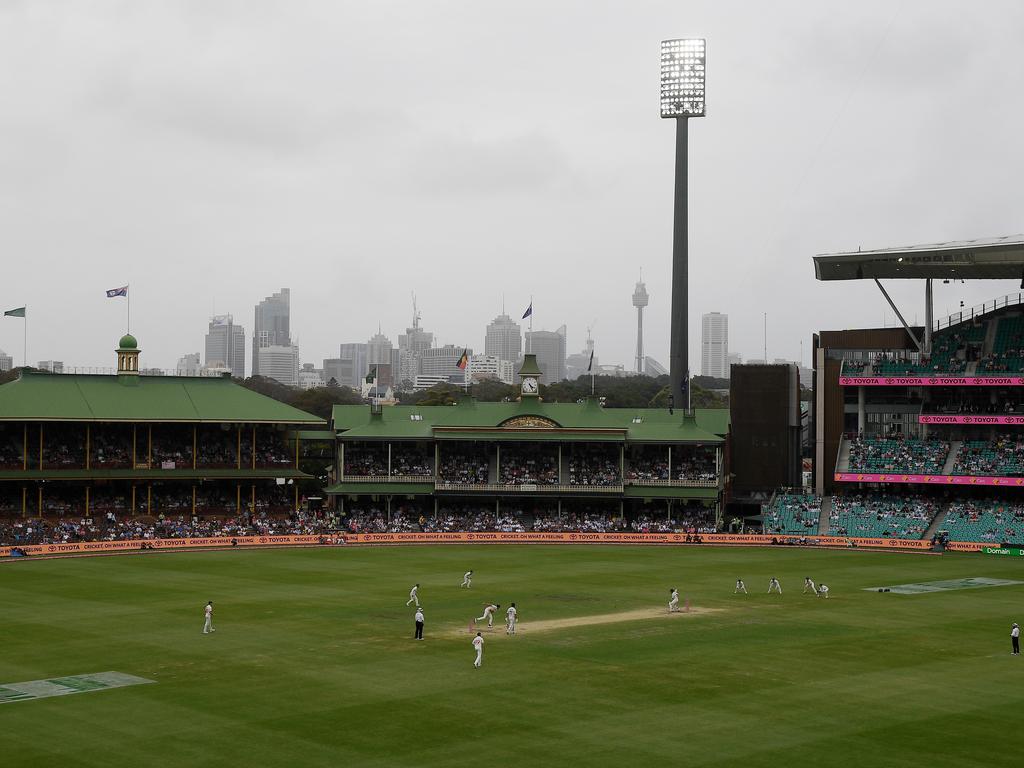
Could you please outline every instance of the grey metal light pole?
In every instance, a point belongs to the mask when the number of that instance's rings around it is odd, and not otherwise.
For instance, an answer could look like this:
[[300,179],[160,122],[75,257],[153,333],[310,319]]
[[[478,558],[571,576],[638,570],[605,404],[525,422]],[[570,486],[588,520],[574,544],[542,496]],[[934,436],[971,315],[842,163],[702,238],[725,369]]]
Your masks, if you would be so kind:
[[679,398],[679,403],[689,410],[688,329],[688,122],[691,117],[703,117],[705,113],[705,77],[706,43],[705,39],[674,39],[661,42],[661,117],[676,120],[675,196],[674,201],[673,249],[670,350],[670,394]]

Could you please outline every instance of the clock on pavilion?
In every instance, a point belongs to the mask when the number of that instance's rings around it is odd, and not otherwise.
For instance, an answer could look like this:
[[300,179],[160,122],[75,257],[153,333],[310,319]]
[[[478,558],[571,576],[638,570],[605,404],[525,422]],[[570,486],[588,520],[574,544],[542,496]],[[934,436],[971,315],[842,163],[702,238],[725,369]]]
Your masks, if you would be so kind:
[[542,372],[537,363],[535,354],[530,353],[525,355],[522,365],[518,373],[521,384],[521,397],[539,398],[539,382]]

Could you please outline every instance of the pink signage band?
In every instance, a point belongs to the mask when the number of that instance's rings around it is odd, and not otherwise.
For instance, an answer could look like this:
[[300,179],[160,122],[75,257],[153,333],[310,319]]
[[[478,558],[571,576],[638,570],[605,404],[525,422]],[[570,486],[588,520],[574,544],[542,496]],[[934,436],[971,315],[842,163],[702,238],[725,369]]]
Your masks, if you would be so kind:
[[857,473],[834,473],[835,482],[855,482],[893,484],[917,484],[962,485],[1016,487],[1024,487],[1024,477],[967,476],[943,475],[897,474]]
[[926,424],[956,424],[979,425],[1024,425],[1024,415],[954,415],[920,414],[918,418],[919,423]]
[[1024,377],[1015,376],[910,376],[840,376],[839,380],[840,386],[1024,386]]

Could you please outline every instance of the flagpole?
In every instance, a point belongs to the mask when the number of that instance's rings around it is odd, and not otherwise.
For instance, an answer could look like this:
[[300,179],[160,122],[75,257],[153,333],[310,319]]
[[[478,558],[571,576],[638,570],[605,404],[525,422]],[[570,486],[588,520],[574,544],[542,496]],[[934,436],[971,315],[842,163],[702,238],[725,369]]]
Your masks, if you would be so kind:
[[27,307],[23,316],[23,368],[27,366]]
[[126,286],[127,314],[127,332],[130,336],[130,283],[129,286]]
[[532,306],[533,300],[533,295],[531,295],[530,306],[530,321],[528,349],[528,353],[533,351],[532,350],[533,318],[534,314]]

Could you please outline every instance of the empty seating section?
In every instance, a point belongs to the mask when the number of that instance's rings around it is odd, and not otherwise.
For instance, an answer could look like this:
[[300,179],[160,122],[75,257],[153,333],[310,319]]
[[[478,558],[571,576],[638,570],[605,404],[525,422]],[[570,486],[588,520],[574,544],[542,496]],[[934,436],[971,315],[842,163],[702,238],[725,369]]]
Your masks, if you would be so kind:
[[950,448],[949,443],[938,440],[925,440],[904,438],[856,437],[850,440],[850,456],[849,471],[854,472],[933,474],[941,474]]
[[921,496],[901,496],[882,494],[855,494],[833,497],[829,534],[837,536],[880,538],[920,539],[928,528],[941,506],[938,501]]
[[999,320],[991,353],[978,365],[978,373],[982,375],[1006,372],[1020,372],[1024,370],[1024,317],[1004,317]]
[[1020,542],[1024,536],[1024,505],[992,500],[962,500],[952,502],[948,508],[946,516],[940,528],[948,532],[948,538],[953,541],[992,542]]
[[821,508],[821,497],[807,494],[787,494],[779,493],[771,504],[766,507],[764,513],[763,528],[765,533],[801,535],[817,533]]
[[968,441],[963,443],[957,455],[953,473],[957,475],[1006,476],[1024,476],[1024,440],[1010,436],[1002,436],[994,441]]

